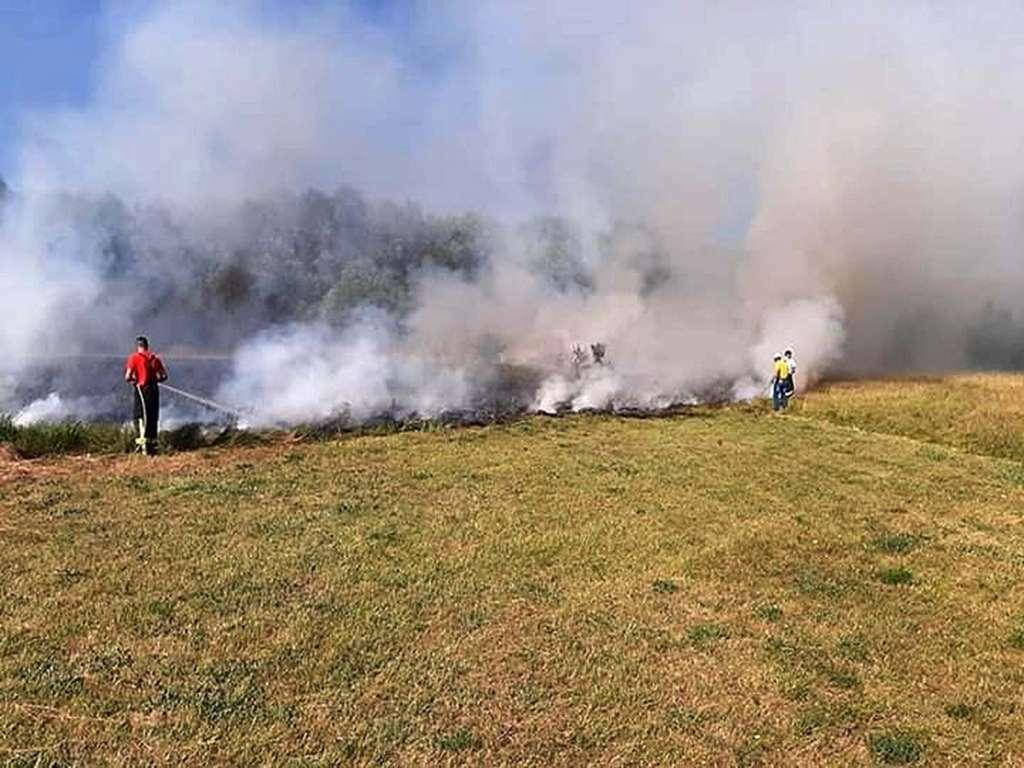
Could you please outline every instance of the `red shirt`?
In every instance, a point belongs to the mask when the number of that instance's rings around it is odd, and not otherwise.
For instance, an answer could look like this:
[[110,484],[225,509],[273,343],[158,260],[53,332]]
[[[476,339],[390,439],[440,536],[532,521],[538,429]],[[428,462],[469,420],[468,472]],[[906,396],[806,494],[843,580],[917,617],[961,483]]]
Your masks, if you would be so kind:
[[126,366],[126,373],[140,386],[144,386],[151,382],[161,381],[167,378],[167,373],[160,359],[150,350],[136,352],[127,359]]

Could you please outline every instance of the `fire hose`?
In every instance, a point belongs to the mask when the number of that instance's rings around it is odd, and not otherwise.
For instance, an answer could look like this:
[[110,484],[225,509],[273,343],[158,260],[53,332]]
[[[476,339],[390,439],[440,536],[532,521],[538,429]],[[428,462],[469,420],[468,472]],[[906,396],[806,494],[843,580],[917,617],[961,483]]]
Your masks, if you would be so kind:
[[160,388],[168,391],[212,409],[220,411],[236,417],[240,417],[244,414],[238,409],[229,407],[170,385],[165,382],[160,384]]

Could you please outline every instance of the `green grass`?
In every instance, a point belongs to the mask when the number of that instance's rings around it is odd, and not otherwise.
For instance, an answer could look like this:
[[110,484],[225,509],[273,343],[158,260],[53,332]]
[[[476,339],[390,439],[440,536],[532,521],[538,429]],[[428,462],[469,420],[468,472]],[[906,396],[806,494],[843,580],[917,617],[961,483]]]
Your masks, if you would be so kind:
[[657,579],[652,584],[652,591],[661,594],[670,594],[678,592],[678,585],[669,580]]
[[872,752],[878,761],[887,765],[905,765],[918,762],[924,754],[924,750],[920,743],[913,735],[904,733],[893,733],[889,734],[880,734],[872,736],[870,742]]
[[783,613],[782,608],[775,604],[765,604],[757,607],[755,614],[760,620],[771,622],[777,622],[782,619]]
[[729,631],[724,627],[719,625],[706,623],[699,623],[688,628],[686,634],[687,638],[694,646],[703,647],[710,645],[722,640],[728,639],[729,635]]
[[783,417],[753,406],[700,410],[671,419],[541,418],[488,427],[208,449],[147,460],[134,456],[39,461],[0,488],[0,765],[682,765],[1010,764],[1024,749],[1020,707],[1023,596],[1015,589],[1024,557],[1024,489],[1011,470],[1018,460],[961,445],[847,424],[812,412],[811,397]]
[[116,425],[98,424],[86,424],[79,422],[42,423],[26,426],[16,426],[9,416],[0,414],[0,443],[8,443],[17,454],[25,458],[35,458],[47,455],[85,453],[115,453],[127,451],[133,442],[132,436]]
[[[106,423],[86,423],[74,421],[48,422],[22,426],[15,425],[9,415],[0,414],[0,444],[9,445],[18,457],[29,459],[51,456],[82,454],[108,455],[131,452],[135,449],[135,436],[131,428],[123,425]],[[160,432],[159,443],[161,452],[170,453],[224,445],[253,445],[282,439],[285,435],[273,433],[251,433],[228,428],[206,427],[195,423]]]
[[882,535],[874,540],[874,546],[880,551],[889,554],[906,554],[916,547],[920,542],[920,537],[906,533]]
[[880,581],[885,584],[892,585],[906,585],[913,584],[915,580],[913,574],[910,570],[903,567],[889,568],[881,570],[878,575]]
[[1022,628],[1014,632],[1009,639],[1012,647],[1018,650],[1024,651],[1024,626]]

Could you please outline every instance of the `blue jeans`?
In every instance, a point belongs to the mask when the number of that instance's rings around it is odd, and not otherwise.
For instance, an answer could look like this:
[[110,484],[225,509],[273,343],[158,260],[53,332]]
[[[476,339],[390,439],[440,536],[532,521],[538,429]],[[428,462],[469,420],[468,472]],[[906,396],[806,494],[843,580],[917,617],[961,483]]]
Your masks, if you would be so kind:
[[772,391],[773,403],[773,410],[778,411],[786,408],[788,401],[788,391],[785,382],[777,379],[773,383]]

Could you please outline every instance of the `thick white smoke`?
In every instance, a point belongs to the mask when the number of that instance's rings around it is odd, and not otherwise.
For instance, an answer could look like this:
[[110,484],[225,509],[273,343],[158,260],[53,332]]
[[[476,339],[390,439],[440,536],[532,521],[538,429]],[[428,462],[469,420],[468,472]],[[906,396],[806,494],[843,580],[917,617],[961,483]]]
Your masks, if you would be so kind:
[[71,418],[85,419],[89,417],[92,404],[88,399],[82,399],[65,401],[58,393],[54,392],[45,397],[34,401],[18,411],[13,418],[13,423],[17,426],[27,426],[43,422],[56,422]]
[[435,417],[447,409],[458,408],[469,402],[469,385],[459,368],[442,366],[432,358],[412,354],[384,323],[371,317],[351,325],[339,339],[337,332],[323,326],[298,326],[275,330],[244,344],[236,354],[235,375],[219,394],[228,402],[244,404],[248,423],[261,426],[343,418],[357,423],[384,412],[399,416]]
[[96,271],[94,237],[87,227],[70,226],[70,220],[61,213],[62,201],[56,197],[44,197],[31,202],[19,201],[9,202],[0,223],[0,295],[3,305],[3,315],[0,321],[0,408],[11,403],[18,377],[28,360],[37,355],[44,355],[54,342],[60,339],[57,319],[70,310],[86,305],[94,298],[100,281]]
[[[533,407],[659,406],[723,389],[747,397],[770,370],[772,352],[794,345],[805,384],[835,366],[857,372],[957,367],[966,364],[965,330],[985,302],[1011,298],[1024,284],[1018,133],[1024,109],[1022,50],[1004,30],[1021,28],[1024,11],[1008,3],[969,9],[927,3],[726,3],[696,6],[665,0],[630,5],[592,0],[510,3],[491,0],[409,3],[399,26],[378,27],[344,4],[272,13],[253,2],[157,3],[136,17],[111,16],[111,45],[98,69],[94,98],[88,108],[25,116],[22,165],[12,181],[21,201],[5,215],[0,242],[0,288],[16,302],[17,318],[0,325],[0,356],[13,358],[83,334],[60,323],[67,305],[88,302],[105,275],[85,229],[59,230],[71,217],[47,217],[56,190],[117,194],[141,207],[159,199],[192,223],[189,238],[229,237],[226,211],[275,192],[350,182],[374,195],[416,199],[435,211],[479,210],[506,226],[486,267],[470,277],[432,270],[411,276],[415,301],[405,315],[335,328],[316,322],[267,328],[238,349],[233,377],[217,396],[260,412],[270,422],[369,416],[382,409],[429,414],[476,405],[517,371],[528,370]],[[563,216],[579,228],[581,286],[555,289],[517,224],[537,214]],[[611,365],[572,369],[571,346],[605,342]],[[101,323],[78,341],[91,344],[105,327]]]

